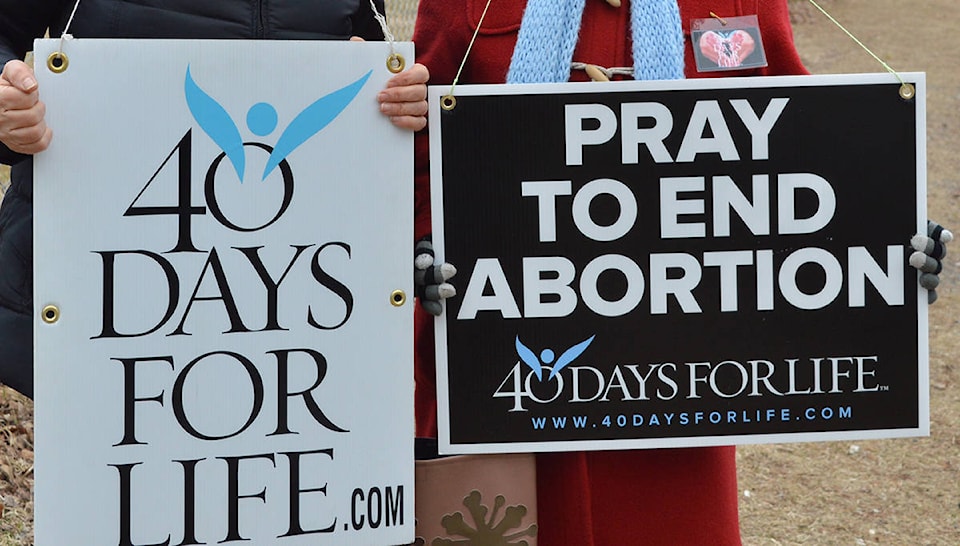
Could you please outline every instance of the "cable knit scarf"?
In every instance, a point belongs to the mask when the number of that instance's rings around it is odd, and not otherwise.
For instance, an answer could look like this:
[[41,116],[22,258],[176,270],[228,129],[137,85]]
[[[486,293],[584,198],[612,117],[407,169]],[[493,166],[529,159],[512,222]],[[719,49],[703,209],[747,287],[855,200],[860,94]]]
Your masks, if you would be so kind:
[[[528,0],[507,77],[507,83],[537,83],[564,82],[569,79],[573,54],[576,46],[585,2],[599,0]],[[634,79],[641,80],[683,79],[684,75],[684,43],[677,0],[630,0],[634,72]]]

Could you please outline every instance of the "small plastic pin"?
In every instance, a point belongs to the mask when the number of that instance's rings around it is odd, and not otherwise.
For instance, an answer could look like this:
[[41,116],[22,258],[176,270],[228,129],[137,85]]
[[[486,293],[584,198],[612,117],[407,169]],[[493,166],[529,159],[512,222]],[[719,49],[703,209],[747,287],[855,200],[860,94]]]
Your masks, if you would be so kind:
[[594,81],[605,82],[610,81],[610,79],[603,70],[595,65],[588,64],[584,68],[584,70],[589,77]]
[[727,25],[727,21],[726,20],[715,13],[711,11],[709,14],[712,17],[718,20],[721,24],[721,25],[725,26]]

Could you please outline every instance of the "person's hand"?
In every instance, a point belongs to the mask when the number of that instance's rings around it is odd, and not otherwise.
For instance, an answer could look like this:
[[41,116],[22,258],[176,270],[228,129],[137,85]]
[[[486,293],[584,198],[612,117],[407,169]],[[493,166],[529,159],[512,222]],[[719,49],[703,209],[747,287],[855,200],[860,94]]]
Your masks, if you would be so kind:
[[381,112],[388,117],[395,126],[413,131],[418,131],[424,128],[427,123],[426,115],[428,110],[427,99],[427,83],[429,79],[429,72],[424,65],[418,63],[389,79],[386,88],[380,92],[378,96]]
[[946,244],[953,240],[953,234],[935,222],[928,220],[927,233],[918,233],[911,238],[911,246],[914,250],[909,259],[909,264],[921,272],[919,282],[922,287],[928,290],[928,303],[933,304],[937,298],[936,289],[940,283],[939,274],[942,270],[942,261],[947,252]]
[[[381,112],[388,117],[395,126],[413,131],[419,131],[427,125],[426,115],[428,111],[427,98],[427,83],[429,79],[429,72],[425,65],[417,63],[410,68],[392,77],[386,84],[386,88],[377,95]],[[356,36],[352,36],[349,41],[364,42],[363,38]]]
[[23,61],[11,60],[4,67],[0,76],[0,141],[12,151],[24,154],[33,154],[46,150],[52,137],[52,132],[45,122],[45,106],[39,99],[38,86],[33,69]]
[[432,315],[439,316],[443,310],[442,301],[457,294],[455,287],[447,281],[456,274],[456,268],[451,264],[445,263],[437,265],[434,262],[434,252],[431,238],[427,236],[416,243],[414,250],[414,276],[416,293],[423,309]]

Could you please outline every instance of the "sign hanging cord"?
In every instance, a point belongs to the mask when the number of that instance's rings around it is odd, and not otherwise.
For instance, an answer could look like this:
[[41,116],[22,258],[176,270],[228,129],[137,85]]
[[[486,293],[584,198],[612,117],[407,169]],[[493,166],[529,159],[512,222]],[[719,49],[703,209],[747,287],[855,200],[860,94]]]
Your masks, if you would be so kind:
[[870,49],[814,0],[807,0],[811,4],[854,41],[860,47],[878,62],[889,72],[895,76],[901,83],[900,93],[901,97],[907,100],[913,98],[915,94],[915,90],[914,86],[906,82],[889,64],[884,61]]
[[374,0],[369,0],[370,6],[374,14],[374,18],[378,23],[384,35],[385,40],[389,43],[390,51],[387,61],[387,68],[393,73],[399,73],[405,68],[405,61],[403,56],[397,53],[395,47],[395,37],[391,31],[384,15],[379,12]]
[[69,61],[67,56],[63,51],[66,40],[73,38],[69,33],[69,29],[75,16],[81,0],[76,0],[69,17],[61,34],[59,47],[57,51],[51,54],[47,59],[47,66],[53,73],[60,73],[66,70]]
[[440,106],[445,110],[453,110],[456,105],[456,99],[454,95],[454,91],[466,62],[470,54],[472,48],[481,28],[485,17],[490,6],[492,0],[487,0],[486,4],[473,35],[469,43],[451,86],[449,93],[441,98]]

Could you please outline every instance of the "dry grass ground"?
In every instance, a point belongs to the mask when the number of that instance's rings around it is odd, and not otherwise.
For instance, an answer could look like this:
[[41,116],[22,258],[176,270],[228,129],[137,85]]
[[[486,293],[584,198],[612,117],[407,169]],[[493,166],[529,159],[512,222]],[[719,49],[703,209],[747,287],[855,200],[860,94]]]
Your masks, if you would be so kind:
[[[0,387],[0,546],[20,546],[32,543],[33,527],[33,405],[31,400],[6,387]],[[0,201],[9,181],[9,168],[0,165]]]
[[33,405],[30,400],[10,389],[3,387],[0,391],[0,500],[3,506],[0,521],[0,546],[17,546],[32,544],[33,532]]
[[[954,546],[960,544],[960,325],[960,268],[958,242],[944,272],[940,300],[930,311],[931,437],[922,439],[746,446],[739,449],[742,531],[746,546],[805,545],[864,545],[868,544]],[[949,226],[960,227],[960,159],[955,155],[960,148],[960,35],[952,27],[960,18],[960,4],[955,0],[926,0],[920,3],[891,0],[822,0],[821,4],[894,67],[906,71],[926,71],[928,79],[929,215]],[[32,534],[32,402],[5,388],[0,391],[0,495],[4,508],[0,523],[0,546],[29,544]],[[875,72],[882,68],[805,1],[793,0],[798,48],[814,73]],[[0,170],[0,189],[6,180],[6,172]]]
[[[865,544],[954,546],[960,544],[960,374],[960,279],[957,243],[945,266],[939,301],[930,310],[931,437],[920,439],[860,442],[746,446],[739,449],[742,533],[747,546],[800,545],[854,545]],[[954,0],[926,0],[920,3],[889,0],[821,0],[820,4],[882,58],[899,71],[926,71],[928,88],[928,190],[929,216],[949,226],[960,227],[960,158],[960,74],[958,69],[960,38],[953,27],[960,18],[960,4]],[[805,0],[793,1],[797,47],[813,73],[878,72],[883,69]]]

